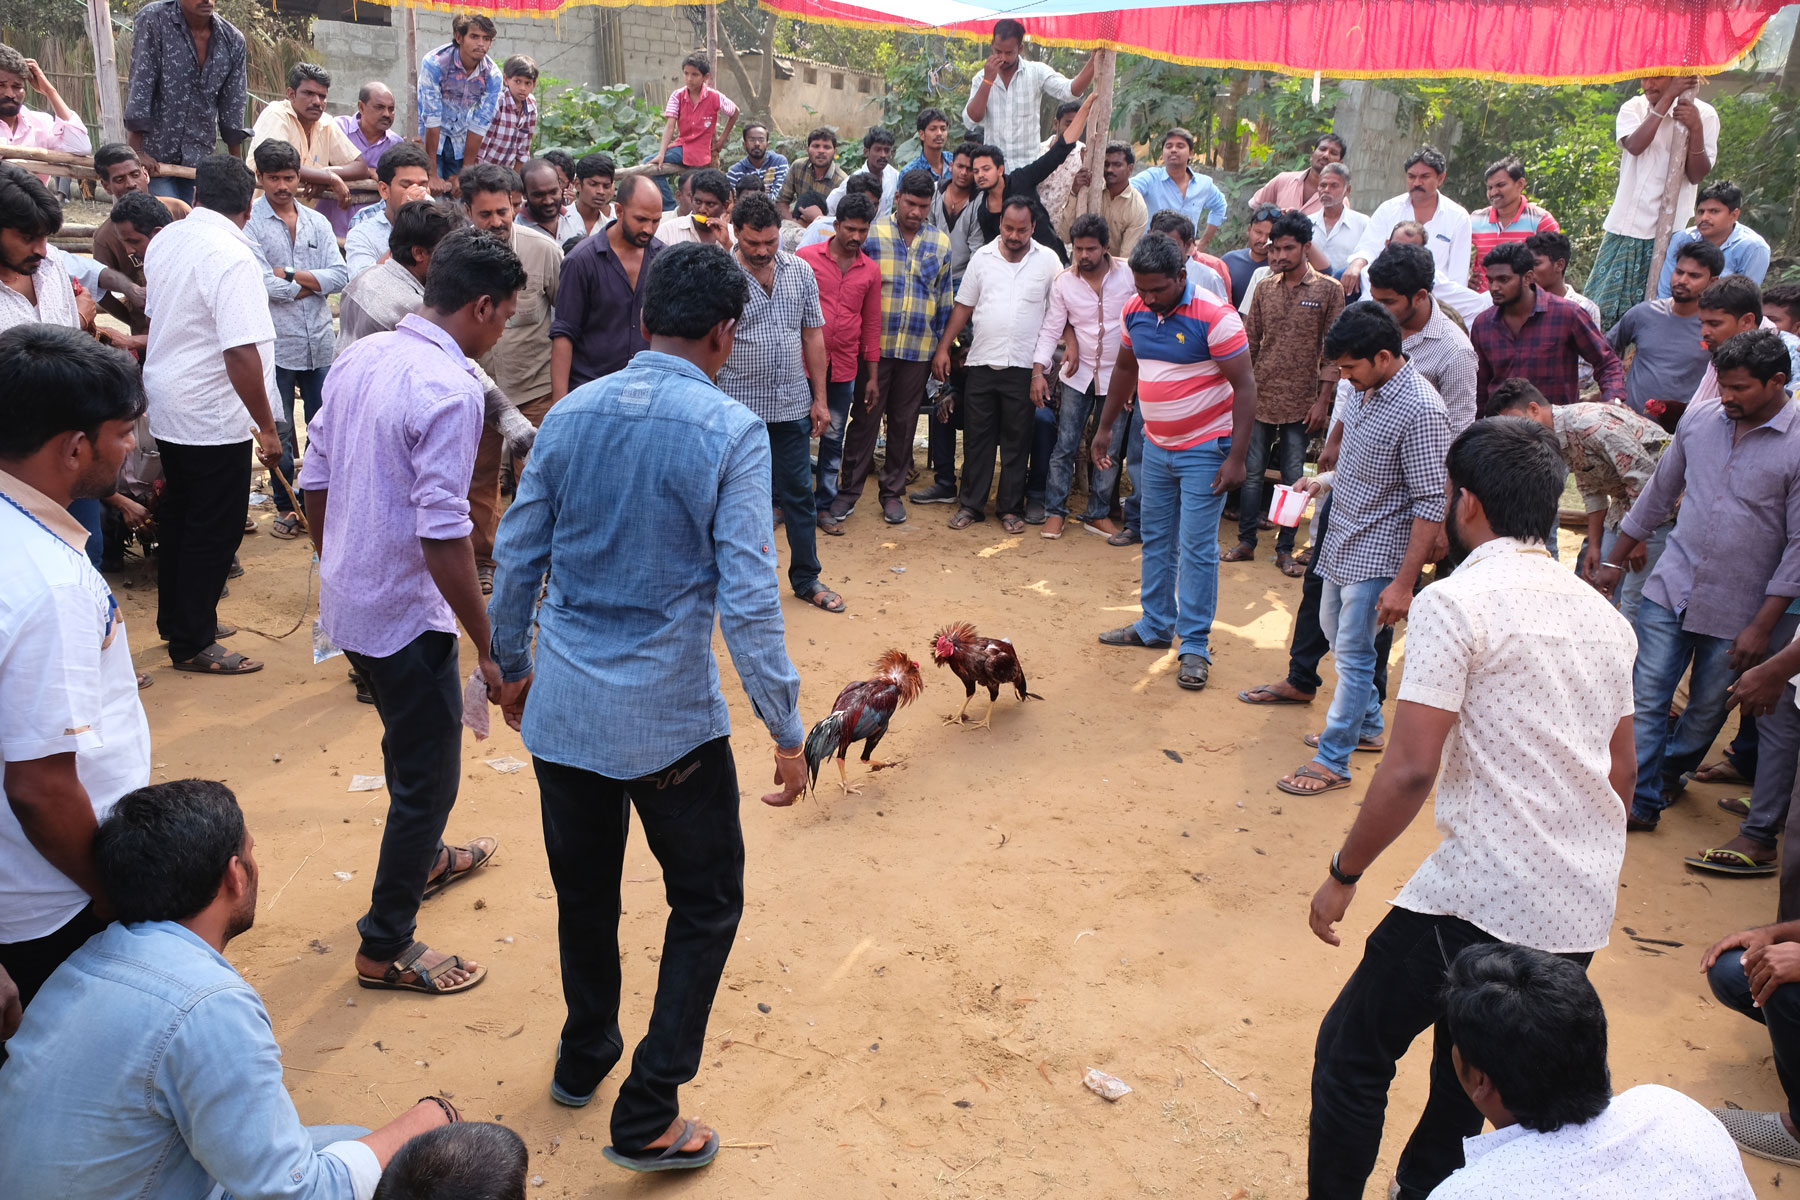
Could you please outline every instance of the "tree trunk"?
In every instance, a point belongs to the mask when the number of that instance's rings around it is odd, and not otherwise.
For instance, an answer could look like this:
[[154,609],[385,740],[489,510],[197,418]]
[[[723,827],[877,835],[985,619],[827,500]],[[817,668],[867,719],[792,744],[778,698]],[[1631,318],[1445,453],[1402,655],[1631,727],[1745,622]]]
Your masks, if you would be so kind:
[[753,83],[733,44],[728,28],[721,22],[718,27],[718,47],[719,57],[736,82],[742,114],[745,118],[753,116],[767,117],[772,99],[772,87],[774,70],[773,51],[777,19],[773,13],[766,13],[760,41],[761,52],[757,80]]
[[1248,72],[1239,70],[1231,72],[1229,88],[1225,104],[1219,116],[1220,169],[1228,173],[1234,173],[1240,169],[1242,158],[1242,145],[1239,130],[1239,112],[1241,103],[1247,93]]

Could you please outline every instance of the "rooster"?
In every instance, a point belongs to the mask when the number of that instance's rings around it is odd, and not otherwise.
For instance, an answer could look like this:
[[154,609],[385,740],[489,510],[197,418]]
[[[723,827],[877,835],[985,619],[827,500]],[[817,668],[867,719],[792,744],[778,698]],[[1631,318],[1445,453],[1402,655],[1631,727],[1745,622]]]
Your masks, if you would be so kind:
[[990,705],[983,719],[974,726],[989,730],[993,708],[1002,685],[1014,684],[1019,700],[1044,698],[1027,690],[1025,675],[1010,641],[977,635],[972,625],[959,621],[940,630],[934,638],[933,657],[938,666],[947,665],[964,684],[967,692],[963,707],[953,716],[945,718],[945,724],[961,724],[978,685],[987,687],[990,697]]
[[844,795],[859,794],[861,789],[848,787],[845,758],[850,747],[857,741],[865,742],[861,760],[869,765],[871,772],[900,764],[901,759],[884,762],[870,759],[873,751],[887,731],[895,710],[911,702],[924,687],[919,665],[902,650],[894,649],[883,654],[875,663],[873,678],[849,684],[837,697],[831,714],[814,726],[805,741],[804,752],[809,774],[809,789],[816,791],[816,780],[821,764],[829,757],[836,757]]

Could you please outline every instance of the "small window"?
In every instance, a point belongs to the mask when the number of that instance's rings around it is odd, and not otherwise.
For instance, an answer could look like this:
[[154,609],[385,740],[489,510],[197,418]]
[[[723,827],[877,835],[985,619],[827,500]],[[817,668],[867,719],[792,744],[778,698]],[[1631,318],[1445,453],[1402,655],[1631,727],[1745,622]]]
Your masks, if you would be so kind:
[[809,65],[804,68],[804,83],[811,85],[817,83],[817,71],[815,67]]
[[831,85],[834,90],[843,90],[845,85],[845,77],[843,73],[839,72],[833,72],[831,79]]
[[872,91],[872,81],[871,77],[865,75],[860,77],[858,83],[858,89],[861,94],[870,94]]

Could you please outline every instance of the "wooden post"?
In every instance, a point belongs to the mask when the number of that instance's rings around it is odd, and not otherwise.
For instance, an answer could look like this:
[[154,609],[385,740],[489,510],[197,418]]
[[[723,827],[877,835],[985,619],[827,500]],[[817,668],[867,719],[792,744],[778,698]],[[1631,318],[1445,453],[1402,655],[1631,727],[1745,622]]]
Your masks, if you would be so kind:
[[[1685,127],[1675,122],[1672,115],[1665,119],[1672,127],[1671,156],[1669,170],[1658,212],[1651,264],[1647,279],[1644,300],[1656,300],[1667,245],[1674,229],[1675,213],[1681,191],[1686,184],[1686,163],[1688,144],[1688,133]],[[1677,99],[1695,100],[1696,92],[1690,88]]]
[[103,142],[125,142],[114,38],[108,0],[86,0],[86,23],[94,54],[96,93]]
[[[716,2],[705,5],[705,53],[709,66],[716,73],[718,37],[718,23]],[[769,18],[772,22],[775,18],[772,13]]]
[[[404,8],[403,22],[406,60],[408,71],[408,100],[412,114],[411,127],[416,131],[419,123],[418,100],[419,72],[420,63],[416,15],[415,9],[408,3]],[[436,171],[436,164],[432,164],[432,171]]]
[[1086,169],[1091,173],[1091,180],[1078,208],[1083,214],[1100,213],[1105,185],[1104,177],[1105,147],[1110,138],[1116,71],[1116,50],[1101,49],[1095,52],[1095,71],[1090,85],[1095,91],[1094,105],[1089,114],[1084,133],[1086,140]]

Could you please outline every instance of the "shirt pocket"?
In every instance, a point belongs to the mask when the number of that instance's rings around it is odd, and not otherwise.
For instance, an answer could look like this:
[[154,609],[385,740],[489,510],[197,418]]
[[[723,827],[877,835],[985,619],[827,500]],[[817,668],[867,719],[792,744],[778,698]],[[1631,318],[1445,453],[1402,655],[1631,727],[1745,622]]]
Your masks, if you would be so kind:
[[1771,461],[1758,463],[1742,455],[1738,461],[1727,465],[1727,483],[1730,494],[1754,511],[1785,512],[1792,471]]
[[546,307],[546,303],[541,291],[528,286],[519,292],[517,305],[514,315],[507,321],[507,328],[518,328],[534,326],[542,322]]

